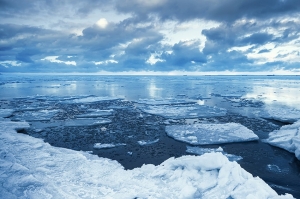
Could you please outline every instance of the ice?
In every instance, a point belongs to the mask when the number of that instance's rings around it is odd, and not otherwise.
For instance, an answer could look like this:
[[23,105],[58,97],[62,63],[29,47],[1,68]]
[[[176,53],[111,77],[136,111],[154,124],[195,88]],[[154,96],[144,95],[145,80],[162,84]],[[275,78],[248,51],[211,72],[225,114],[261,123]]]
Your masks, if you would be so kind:
[[149,106],[140,107],[140,109],[144,112],[165,117],[166,118],[176,119],[187,118],[211,117],[222,116],[226,115],[226,109],[215,107],[208,106],[204,105],[193,104],[191,105],[163,105],[153,106],[149,105]]
[[272,119],[283,122],[292,123],[297,122],[295,121],[300,120],[300,110],[286,106],[280,105],[276,105],[272,104],[274,105],[268,105],[263,108],[256,111],[256,115],[263,118]]
[[78,99],[77,99],[66,101],[68,103],[90,103],[104,101],[118,100],[123,98],[119,97],[107,97],[109,96],[104,97],[88,96],[90,97],[86,97]]
[[89,119],[82,118],[78,118],[78,119],[69,120],[65,121],[64,126],[70,127],[83,126],[93,126],[97,125],[108,124],[112,122],[110,119],[105,118]]
[[131,170],[125,170],[118,162],[90,154],[86,152],[54,147],[44,142],[43,140],[31,137],[25,134],[19,134],[13,129],[28,128],[29,125],[25,122],[0,121],[0,198],[16,199],[21,198],[123,198],[197,198],[209,199],[214,198],[222,199],[233,198],[237,199],[252,198],[275,198],[288,199],[293,197],[288,194],[279,196],[261,179],[253,176],[242,168],[235,162],[230,162],[222,153],[207,153],[201,156],[184,156],[177,158],[171,158],[159,165],[155,166],[150,164]]
[[112,109],[106,110],[90,109],[89,110],[88,109],[89,113],[77,115],[74,117],[79,118],[95,118],[99,117],[108,116],[112,115],[113,110]]
[[47,110],[31,111],[27,111],[23,113],[18,113],[12,118],[13,120],[22,121],[47,121],[51,120],[51,118],[55,116],[61,110],[56,110],[56,109],[54,110]]
[[0,109],[0,118],[3,118],[11,116],[14,110],[12,109]]
[[160,139],[157,139],[153,140],[142,140],[138,141],[138,144],[142,146],[146,145],[150,145],[158,142],[159,140]]
[[231,154],[228,154],[223,151],[223,148],[219,147],[220,148],[205,148],[195,147],[187,146],[187,148],[186,152],[199,155],[202,155],[206,153],[216,152],[220,152],[227,157],[229,161],[238,161],[244,159],[240,156],[235,155]]
[[136,102],[140,104],[155,105],[163,105],[186,104],[195,104],[196,102],[195,100],[183,99],[165,98],[167,99],[140,99],[137,101]]
[[222,143],[241,142],[257,140],[259,139],[257,135],[254,132],[242,125],[237,123],[226,123],[224,124],[204,124],[182,125],[176,125],[166,126],[166,131],[169,136],[177,140],[189,143],[194,145],[217,144]]
[[124,146],[127,144],[121,143],[115,144],[109,143],[105,144],[99,143],[95,143],[93,147],[95,149],[102,149],[113,148],[119,146]]
[[284,149],[292,153],[295,153],[295,155],[300,161],[300,120],[290,125],[286,125],[282,127],[278,130],[272,131],[274,132],[269,133],[269,138],[265,140],[264,141],[274,146],[276,146]]

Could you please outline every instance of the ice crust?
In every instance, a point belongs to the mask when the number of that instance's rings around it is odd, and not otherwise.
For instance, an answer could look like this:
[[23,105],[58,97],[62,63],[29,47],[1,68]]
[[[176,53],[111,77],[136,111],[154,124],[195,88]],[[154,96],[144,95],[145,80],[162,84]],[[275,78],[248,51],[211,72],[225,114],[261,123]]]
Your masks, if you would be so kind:
[[254,177],[243,169],[235,162],[230,162],[222,153],[207,153],[201,156],[183,156],[179,158],[170,158],[158,166],[150,165],[143,165],[142,167],[131,170],[125,170],[118,162],[90,154],[86,152],[54,147],[40,139],[34,138],[24,134],[18,134],[15,129],[29,128],[28,123],[22,122],[0,121],[0,198],[13,199],[38,198],[43,198],[47,199],[54,198],[132,198],[201,198],[208,199],[215,198],[222,199],[231,198],[238,199],[250,198],[287,199],[294,198],[289,194],[280,196],[262,180],[258,177]]
[[227,123],[223,124],[204,124],[182,125],[174,125],[166,126],[166,133],[171,137],[177,140],[189,143],[194,145],[217,144],[221,143],[240,142],[258,140],[258,136],[254,132],[242,125],[237,123]]
[[274,132],[269,133],[269,138],[265,140],[264,141],[274,146],[276,146],[284,149],[292,153],[295,153],[295,155],[300,161],[300,120],[290,125],[286,125],[282,127],[278,130],[272,131]]
[[165,117],[166,118],[176,119],[189,118],[197,118],[201,117],[205,118],[210,117],[223,116],[227,113],[226,109],[221,108],[195,104],[191,104],[187,105],[150,105],[142,107],[139,108],[144,112]]
[[244,159],[240,156],[235,155],[231,154],[227,154],[226,152],[224,152],[223,148],[220,147],[216,148],[205,148],[195,147],[187,146],[187,148],[186,152],[199,155],[202,155],[206,153],[216,152],[220,152],[227,157],[229,161],[238,161]]

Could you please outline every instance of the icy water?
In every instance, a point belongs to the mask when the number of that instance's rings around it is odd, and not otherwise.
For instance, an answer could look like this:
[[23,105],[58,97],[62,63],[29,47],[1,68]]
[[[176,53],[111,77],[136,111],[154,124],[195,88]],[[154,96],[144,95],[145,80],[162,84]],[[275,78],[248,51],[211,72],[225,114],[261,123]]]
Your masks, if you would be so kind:
[[[167,125],[178,125],[212,123],[238,123],[253,131],[260,138],[254,141],[204,145],[199,147],[214,148],[222,147],[225,153],[243,157],[238,162],[242,167],[255,176],[259,176],[279,193],[291,193],[295,198],[300,198],[300,163],[293,154],[279,148],[271,146],[261,141],[268,137],[268,133],[292,122],[293,118],[287,117],[293,114],[295,109],[300,109],[300,78],[296,76],[72,76],[10,75],[2,74],[0,78],[0,108],[15,109],[10,118],[15,121],[29,121],[31,128],[21,132],[44,140],[52,145],[77,150],[81,150],[119,161],[127,170],[149,163],[157,165],[170,157],[177,157],[189,154],[186,150],[190,144],[176,140],[168,136],[165,130]],[[272,117],[266,113],[266,107],[273,107],[273,110],[281,110],[285,113],[284,117]],[[208,108],[197,108],[204,106]]]

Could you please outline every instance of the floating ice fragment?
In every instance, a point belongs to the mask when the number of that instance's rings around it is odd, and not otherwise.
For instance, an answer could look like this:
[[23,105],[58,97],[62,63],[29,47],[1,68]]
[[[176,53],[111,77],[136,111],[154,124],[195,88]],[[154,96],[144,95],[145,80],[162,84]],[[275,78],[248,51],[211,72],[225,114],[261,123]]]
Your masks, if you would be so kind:
[[137,101],[136,102],[140,104],[155,105],[167,105],[184,104],[195,104],[196,102],[195,100],[185,99],[177,99],[171,98],[168,98],[164,99],[140,99]]
[[269,106],[264,106],[264,108],[263,109],[259,109],[255,111],[255,115],[256,115],[263,118],[272,119],[283,122],[292,123],[297,122],[295,121],[300,120],[300,110],[294,108],[286,107],[288,106],[276,105],[267,105]]
[[221,108],[202,105],[195,104],[192,104],[188,105],[163,105],[153,106],[149,105],[149,106],[140,107],[140,109],[144,112],[165,117],[166,118],[178,119],[185,118],[195,118],[204,117],[202,118],[211,117],[222,116],[226,115],[226,109]]
[[159,140],[160,139],[157,139],[153,140],[142,140],[138,141],[138,144],[142,146],[147,145],[153,144],[158,142]]
[[278,130],[272,131],[274,132],[269,133],[269,138],[265,140],[264,141],[274,146],[276,146],[284,149],[292,153],[295,153],[295,155],[300,161],[300,120],[290,125],[286,125],[282,127]]
[[0,109],[0,118],[3,118],[11,116],[14,110],[12,109]]
[[74,117],[79,118],[95,118],[99,117],[108,116],[112,115],[113,110],[112,109],[106,110],[105,110],[89,109],[89,111],[88,109],[89,113],[77,115]]
[[72,127],[81,126],[93,126],[98,125],[107,124],[111,123],[111,120],[106,118],[89,119],[79,118],[77,119],[65,121],[64,126]]
[[189,143],[195,145],[216,144],[223,143],[240,142],[258,140],[258,136],[254,132],[242,125],[237,123],[227,123],[223,124],[204,124],[182,125],[176,125],[166,126],[166,131],[169,136],[177,140]]
[[228,154],[223,151],[223,148],[219,147],[220,148],[205,148],[195,147],[187,146],[187,148],[186,152],[199,155],[202,155],[206,153],[216,152],[220,152],[224,155],[230,160],[228,161],[238,161],[242,159],[244,159],[240,156],[235,155],[231,154]]
[[119,146],[124,146],[127,145],[123,143],[113,144],[111,143],[107,144],[109,143],[103,144],[99,143],[95,143],[93,147],[93,148],[98,149],[102,149],[113,148]]
[[47,121],[51,120],[51,118],[55,116],[61,110],[56,110],[57,109],[53,110],[47,110],[31,111],[27,111],[23,113],[19,113],[15,115],[12,119],[14,120],[23,121]]
[[116,97],[102,97],[88,96],[90,97],[79,98],[81,99],[76,99],[68,101],[65,102],[69,103],[89,103],[103,101],[109,101],[122,99],[124,98]]

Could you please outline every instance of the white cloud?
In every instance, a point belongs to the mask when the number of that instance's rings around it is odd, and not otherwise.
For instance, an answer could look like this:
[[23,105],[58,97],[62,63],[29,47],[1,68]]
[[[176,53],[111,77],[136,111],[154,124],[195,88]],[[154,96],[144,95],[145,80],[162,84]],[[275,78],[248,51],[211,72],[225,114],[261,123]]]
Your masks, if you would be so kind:
[[4,66],[5,68],[9,68],[11,66],[21,66],[21,63],[19,63],[16,61],[1,61],[0,64]]
[[151,65],[153,65],[157,62],[162,62],[166,61],[159,58],[160,54],[156,53],[152,53],[149,58],[146,62],[147,63]]
[[113,63],[117,64],[118,62],[118,61],[111,59],[112,60],[108,60],[96,62],[94,61],[93,63],[96,65],[101,65],[106,64]]
[[64,61],[56,59],[60,56],[48,56],[40,60],[45,61],[49,61],[53,63],[63,63],[67,65],[72,65],[76,66],[78,64],[74,61]]
[[104,29],[107,27],[108,23],[108,21],[104,18],[100,18],[102,19],[99,19],[96,23],[97,26]]

